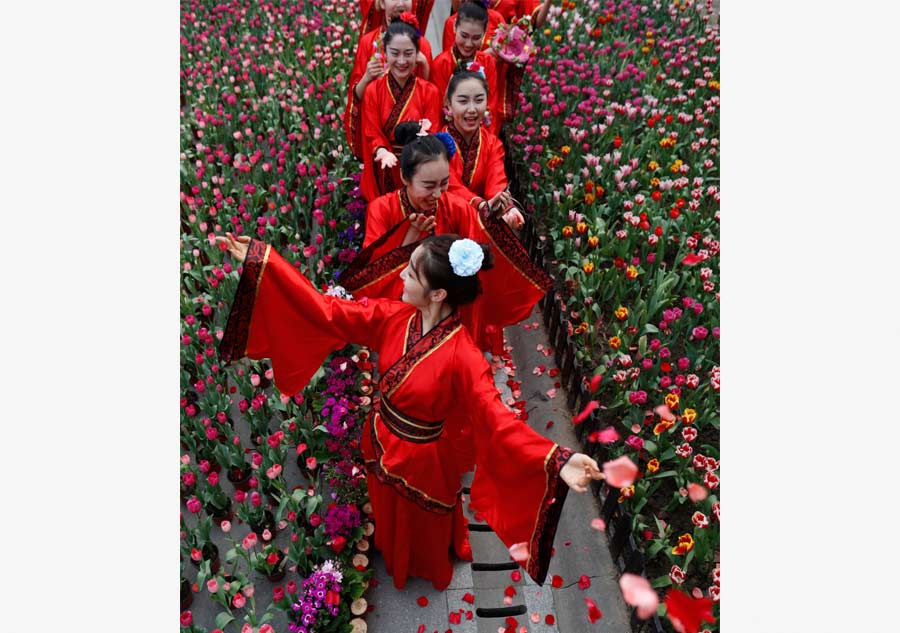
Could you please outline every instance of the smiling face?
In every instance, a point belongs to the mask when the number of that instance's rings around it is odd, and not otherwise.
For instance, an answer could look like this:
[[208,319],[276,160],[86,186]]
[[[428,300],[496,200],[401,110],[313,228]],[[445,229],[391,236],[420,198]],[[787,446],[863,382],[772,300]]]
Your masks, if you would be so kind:
[[461,19],[455,26],[455,44],[461,54],[467,59],[471,59],[481,47],[485,32],[485,26],[480,22],[475,20]]
[[431,211],[435,208],[442,193],[449,188],[449,163],[442,155],[434,159],[420,164],[410,181],[401,176],[406,188],[406,192],[413,207],[418,211]]
[[391,20],[398,17],[405,12],[411,11],[412,7],[412,0],[383,0],[382,4],[384,8],[386,19],[386,23],[390,23]]
[[482,123],[487,106],[487,94],[483,82],[478,79],[471,78],[460,81],[457,85],[452,95],[449,95],[447,105],[450,110],[454,126],[464,134],[470,134],[476,132]]
[[405,35],[395,35],[385,47],[386,56],[387,62],[390,66],[390,71],[395,80],[402,84],[410,77],[415,68],[417,55],[418,51],[409,37]]

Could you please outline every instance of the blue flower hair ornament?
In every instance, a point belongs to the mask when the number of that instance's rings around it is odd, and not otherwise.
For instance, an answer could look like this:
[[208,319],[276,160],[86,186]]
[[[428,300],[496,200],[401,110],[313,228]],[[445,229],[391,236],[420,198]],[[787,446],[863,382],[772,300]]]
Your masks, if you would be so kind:
[[476,242],[468,238],[464,238],[455,241],[451,244],[448,254],[449,260],[453,271],[457,276],[464,277],[468,277],[476,274],[481,268],[484,257],[484,253],[482,247]]
[[446,132],[441,131],[436,133],[435,135],[444,145],[447,150],[449,158],[452,159],[456,152],[456,146],[454,141],[450,134]]

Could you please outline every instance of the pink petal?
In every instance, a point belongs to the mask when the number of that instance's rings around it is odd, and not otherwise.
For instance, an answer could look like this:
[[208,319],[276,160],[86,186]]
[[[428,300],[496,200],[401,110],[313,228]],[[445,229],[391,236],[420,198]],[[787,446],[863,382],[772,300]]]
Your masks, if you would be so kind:
[[537,623],[539,622],[541,618],[539,613],[534,612],[530,614],[530,618],[533,623]]
[[592,400],[587,404],[583,410],[572,419],[573,424],[579,424],[585,420],[599,405],[598,401]]
[[557,393],[557,389],[554,388],[550,388],[546,393],[547,396],[552,399],[556,397]]
[[659,602],[659,598],[647,579],[641,576],[630,573],[624,573],[620,578],[619,582],[622,592],[624,601],[631,606],[636,607],[636,612],[639,619],[647,619],[651,617],[656,613]]
[[600,531],[605,531],[606,525],[602,518],[594,518],[591,522],[591,528]]
[[503,599],[504,606],[505,605],[511,605],[513,601],[512,597],[506,596]]
[[603,463],[603,470],[607,483],[611,486],[617,488],[622,488],[632,485],[638,473],[638,467],[626,456],[622,456],[614,460]]
[[598,432],[598,442],[605,444],[609,444],[614,442],[618,440],[620,436],[616,430],[612,427],[608,427]]
[[682,264],[686,266],[692,266],[705,260],[705,258],[693,253],[688,253],[681,261]]
[[688,495],[692,502],[696,503],[701,501],[707,498],[708,494],[707,489],[703,486],[692,482],[688,484]]
[[672,413],[668,406],[664,404],[661,404],[654,409],[654,412],[661,417],[664,421],[670,421],[674,420],[676,416]]
[[528,546],[527,541],[515,544],[509,548],[510,556],[516,561],[521,563],[527,561],[529,556]]

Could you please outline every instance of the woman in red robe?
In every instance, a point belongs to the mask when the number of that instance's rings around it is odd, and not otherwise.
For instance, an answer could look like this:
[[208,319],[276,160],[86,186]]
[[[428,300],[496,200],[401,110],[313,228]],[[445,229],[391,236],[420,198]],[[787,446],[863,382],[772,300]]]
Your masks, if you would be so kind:
[[[362,159],[364,154],[361,109],[361,103],[368,85],[388,73],[383,42],[387,27],[383,26],[363,34],[357,46],[353,67],[348,81],[347,102],[343,118],[344,129],[350,149],[355,157]],[[384,20],[389,23],[403,18],[418,31],[419,23],[412,14],[407,14],[411,0],[385,0]],[[415,74],[423,79],[429,79],[432,50],[427,39],[420,36],[418,53],[416,59]]]
[[449,191],[465,199],[475,208],[485,213],[498,210],[516,213],[507,222],[515,228],[520,228],[524,219],[512,208],[504,162],[505,152],[499,139],[485,128],[484,123],[489,96],[489,87],[484,75],[470,71],[457,71],[450,79],[444,103],[445,111],[449,113],[449,120],[444,130],[452,136],[458,150],[450,161],[450,184]]
[[[500,13],[492,8],[491,3],[486,0],[482,2],[478,0],[469,0],[481,5],[485,10],[487,14],[487,23],[484,35],[478,46],[482,50],[488,49],[498,26],[506,21]],[[444,24],[442,36],[442,51],[450,50],[455,40],[456,16],[457,11],[456,10],[447,17]]]
[[440,98],[436,88],[429,82],[415,76],[416,58],[421,40],[416,30],[410,25],[402,21],[395,21],[385,30],[384,45],[389,72],[367,86],[360,106],[363,136],[362,157],[364,163],[360,187],[364,198],[369,202],[402,186],[397,156],[403,147],[394,141],[394,132],[398,124],[404,121],[426,119],[437,121],[440,114]]
[[364,248],[340,277],[340,284],[356,296],[397,298],[403,286],[400,275],[417,243],[432,233],[456,233],[493,246],[496,266],[482,276],[486,292],[472,303],[461,308],[463,322],[480,349],[496,354],[502,353],[502,328],[520,321],[529,316],[534,306],[552,286],[552,279],[532,261],[506,222],[493,215],[480,215],[464,199],[447,192],[450,180],[449,161],[452,157],[446,146],[456,149],[448,134],[441,141],[434,135],[418,136],[419,124],[409,121],[397,129],[398,140],[404,143],[400,164],[403,187],[398,191],[376,199],[367,208]]
[[[498,82],[496,61],[493,55],[480,49],[484,38],[489,16],[481,3],[467,1],[462,4],[456,14],[455,27],[455,39],[451,48],[445,50],[431,62],[430,81],[435,85],[443,100],[451,76],[461,67],[483,72],[488,85],[488,91],[492,98],[498,93]],[[499,112],[492,102],[489,107],[495,112]],[[497,118],[498,129],[502,122]],[[488,122],[488,128],[493,129]]]
[[361,448],[367,468],[367,484],[376,524],[375,541],[397,588],[404,588],[409,575],[427,578],[440,591],[449,585],[454,571],[450,549],[463,560],[471,560],[466,521],[460,504],[461,475],[475,467],[470,500],[507,547],[524,543],[529,555],[523,566],[539,585],[545,581],[558,521],[569,488],[584,493],[590,480],[604,477],[593,459],[549,441],[520,420],[501,402],[490,369],[463,326],[457,308],[474,299],[479,292],[477,270],[490,267],[490,250],[448,234],[430,238],[417,247],[403,272],[404,286],[402,301],[365,299],[359,302],[321,295],[304,276],[263,242],[230,235],[218,238],[244,267],[219,352],[225,362],[245,356],[272,360],[275,385],[287,396],[301,391],[329,353],[351,342],[367,346],[378,354],[380,395],[362,429]]
[[[360,9],[361,23],[360,34],[363,35],[373,30],[380,29],[386,25],[385,18],[385,13],[389,4],[397,4],[398,0],[360,0]],[[407,6],[395,15],[405,11],[411,11],[417,18],[420,25],[427,25],[435,0],[413,0],[411,7]]]

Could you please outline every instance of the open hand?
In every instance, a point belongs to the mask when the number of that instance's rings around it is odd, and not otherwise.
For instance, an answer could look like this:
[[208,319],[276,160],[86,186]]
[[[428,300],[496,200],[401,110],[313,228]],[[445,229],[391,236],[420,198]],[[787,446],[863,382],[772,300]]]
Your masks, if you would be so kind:
[[506,188],[493,196],[489,201],[489,205],[492,211],[496,212],[507,209],[511,203],[511,194]]
[[605,478],[596,461],[582,453],[575,453],[562,468],[560,472],[560,476],[570,488],[576,492],[582,493],[586,491],[588,485],[591,480],[596,480]]
[[229,254],[237,261],[242,264],[246,257],[251,239],[248,235],[240,236],[236,238],[231,232],[226,232],[226,236],[216,236],[217,243],[225,243]]
[[380,164],[382,169],[390,169],[397,165],[397,157],[390,151],[384,148],[379,148],[375,160]]

